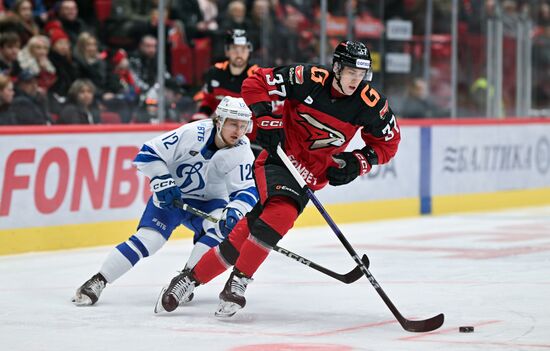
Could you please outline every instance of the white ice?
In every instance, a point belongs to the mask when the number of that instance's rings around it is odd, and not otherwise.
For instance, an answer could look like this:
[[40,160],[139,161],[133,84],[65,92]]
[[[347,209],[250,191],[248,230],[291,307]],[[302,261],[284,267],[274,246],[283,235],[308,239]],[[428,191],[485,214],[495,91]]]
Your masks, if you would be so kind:
[[[428,333],[410,333],[402,329],[367,279],[362,278],[354,284],[346,285],[274,252],[258,271],[246,294],[248,305],[230,320],[219,320],[213,315],[227,272],[206,285],[198,288],[193,302],[170,313],[155,315],[153,309],[159,291],[181,268],[190,253],[190,240],[171,241],[154,256],[139,263],[133,270],[105,289],[97,306],[76,308],[70,301],[75,289],[98,270],[110,247],[0,257],[0,350],[76,350],[80,351],[115,350],[147,351],[160,350],[407,350],[550,350],[550,206],[490,213],[418,218],[340,225],[341,230],[358,253],[368,255],[374,277],[404,316],[411,319],[422,319],[444,312],[446,319],[441,329]],[[294,229],[280,242],[281,246],[296,252],[321,265],[344,274],[354,267],[354,262],[328,226],[306,228]],[[458,328],[465,325],[475,327],[474,333],[459,333]]]

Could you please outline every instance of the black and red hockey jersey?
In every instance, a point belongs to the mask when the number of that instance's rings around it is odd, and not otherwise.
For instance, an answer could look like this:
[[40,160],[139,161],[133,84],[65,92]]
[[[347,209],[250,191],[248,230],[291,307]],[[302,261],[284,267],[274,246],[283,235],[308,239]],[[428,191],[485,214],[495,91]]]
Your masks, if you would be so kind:
[[297,64],[273,68],[260,68],[242,83],[241,95],[249,106],[256,103],[278,100],[285,100],[283,111],[283,118],[285,134],[285,151],[304,179],[312,189],[319,190],[327,184],[326,171],[329,166],[337,166],[331,156],[344,151],[356,133],[360,128],[362,138],[376,153],[379,164],[385,164],[395,155],[401,138],[397,121],[385,97],[367,82],[362,82],[353,95],[334,99],[331,94],[331,88],[334,75],[331,70],[324,67],[307,64]]
[[199,112],[210,116],[216,108],[221,100],[226,96],[237,97],[241,97],[241,86],[244,79],[252,75],[258,67],[257,65],[247,65],[246,69],[239,75],[232,75],[229,66],[229,61],[216,63],[213,67],[210,68],[205,77],[205,84],[203,90],[203,99],[199,108]]

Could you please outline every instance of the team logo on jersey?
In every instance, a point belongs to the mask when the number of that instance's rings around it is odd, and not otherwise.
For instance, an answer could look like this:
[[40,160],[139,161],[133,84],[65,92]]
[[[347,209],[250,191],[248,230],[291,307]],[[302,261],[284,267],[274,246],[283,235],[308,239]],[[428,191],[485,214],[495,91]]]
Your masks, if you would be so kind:
[[345,135],[343,133],[324,124],[309,114],[305,113],[297,113],[303,120],[298,122],[304,125],[310,136],[306,141],[312,142],[309,149],[313,150],[330,147],[338,147],[344,144],[346,141]]
[[312,97],[308,95],[304,101],[306,104],[310,105],[314,102],[313,101]]
[[289,72],[289,81],[291,85],[294,85],[294,69],[295,71],[294,67],[290,67]]
[[194,157],[195,156],[200,152],[194,150],[190,150],[189,153],[190,155]]
[[176,175],[184,180],[180,188],[183,193],[188,194],[205,188],[205,182],[202,175],[200,171],[204,165],[201,161],[194,164],[181,164],[176,170]]
[[295,69],[295,80],[297,84],[303,84],[304,80],[303,72],[304,70],[304,66],[300,65],[297,65]]
[[219,87],[220,85],[219,81],[215,80],[211,80],[211,86],[214,87]]

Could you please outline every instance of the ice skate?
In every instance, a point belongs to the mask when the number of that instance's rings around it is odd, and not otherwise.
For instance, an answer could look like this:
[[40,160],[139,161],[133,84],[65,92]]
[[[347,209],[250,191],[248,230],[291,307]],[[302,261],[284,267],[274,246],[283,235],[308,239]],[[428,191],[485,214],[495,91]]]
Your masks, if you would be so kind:
[[[168,286],[164,286],[161,291],[158,298],[154,309],[154,313],[166,312],[166,311],[162,305],[162,297],[168,288]],[[194,296],[194,293],[192,293],[185,299],[181,299],[183,300],[179,302],[179,306],[182,306],[188,303],[193,300]]]
[[105,287],[107,282],[105,278],[99,273],[98,273],[92,277],[81,286],[77,290],[74,297],[72,298],[72,302],[77,306],[87,306],[94,305],[98,300],[102,292]]
[[246,304],[246,300],[244,296],[247,286],[254,279],[246,277],[242,272],[234,270],[231,274],[222,291],[219,296],[220,300],[218,307],[215,313],[215,316],[224,318],[233,316],[237,311],[243,308]]
[[192,275],[192,271],[184,270],[171,280],[170,284],[162,290],[155,308],[155,313],[162,311],[171,312],[177,308],[181,301],[190,301],[192,298],[193,290],[198,284]]

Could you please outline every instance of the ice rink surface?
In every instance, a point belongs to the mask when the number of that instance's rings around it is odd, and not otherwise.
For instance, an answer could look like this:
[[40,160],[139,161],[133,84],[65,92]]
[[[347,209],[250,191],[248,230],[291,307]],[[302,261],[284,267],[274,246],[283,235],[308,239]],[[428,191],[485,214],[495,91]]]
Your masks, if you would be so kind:
[[[357,252],[369,256],[373,275],[404,316],[411,319],[431,317],[441,312],[447,317],[442,328],[430,333],[411,333],[403,330],[365,277],[348,286],[273,251],[257,273],[246,294],[248,305],[231,319],[219,320],[213,314],[228,272],[195,290],[195,300],[171,313],[155,315],[153,309],[159,291],[185,263],[191,248],[190,240],[171,241],[155,255],[140,262],[133,270],[105,289],[97,306],[76,308],[70,301],[75,289],[98,270],[110,247],[0,257],[0,350],[66,350],[92,351],[103,350],[240,350],[393,350],[550,350],[550,207],[501,212],[420,218],[341,225],[341,229]],[[354,268],[354,262],[328,226],[293,230],[281,241],[280,245],[342,274]],[[458,333],[458,327],[464,325],[475,326],[474,333]]]

